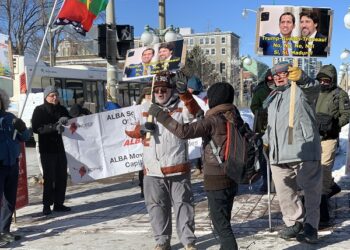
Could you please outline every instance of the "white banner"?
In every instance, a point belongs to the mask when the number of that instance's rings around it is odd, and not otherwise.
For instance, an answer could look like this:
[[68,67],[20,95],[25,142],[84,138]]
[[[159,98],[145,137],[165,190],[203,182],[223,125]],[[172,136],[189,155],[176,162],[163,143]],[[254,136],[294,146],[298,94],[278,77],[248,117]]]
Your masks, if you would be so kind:
[[141,139],[132,139],[125,134],[125,130],[131,130],[135,127],[136,121],[140,121],[141,109],[140,105],[119,109],[71,119],[68,126],[66,126],[62,136],[68,162],[69,171],[71,175],[73,183],[85,182],[142,170],[142,143]]

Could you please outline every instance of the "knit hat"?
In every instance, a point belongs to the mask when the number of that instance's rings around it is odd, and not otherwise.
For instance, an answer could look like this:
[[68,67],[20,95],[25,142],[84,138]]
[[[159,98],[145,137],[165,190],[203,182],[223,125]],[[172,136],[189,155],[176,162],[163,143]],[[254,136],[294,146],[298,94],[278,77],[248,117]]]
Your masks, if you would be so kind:
[[187,88],[189,88],[193,89],[193,91],[201,92],[203,88],[202,81],[201,83],[200,79],[194,76],[193,76],[188,80],[187,84]]
[[271,69],[272,76],[273,75],[275,75],[282,72],[287,72],[289,67],[293,66],[288,62],[286,61],[281,61],[283,62],[280,62],[274,65]]
[[158,73],[157,73],[155,77],[154,88],[159,87],[164,87],[171,88],[173,87],[172,83],[172,79],[174,75],[174,74],[169,71],[162,71]]
[[227,103],[232,104],[234,99],[234,88],[229,83],[223,82],[219,82],[214,84],[209,88],[207,93],[208,101],[209,108],[213,108],[221,104],[225,104]]
[[47,86],[44,91],[44,99],[46,99],[46,98],[50,93],[54,93],[58,94],[57,88],[53,86],[49,85],[51,86]]

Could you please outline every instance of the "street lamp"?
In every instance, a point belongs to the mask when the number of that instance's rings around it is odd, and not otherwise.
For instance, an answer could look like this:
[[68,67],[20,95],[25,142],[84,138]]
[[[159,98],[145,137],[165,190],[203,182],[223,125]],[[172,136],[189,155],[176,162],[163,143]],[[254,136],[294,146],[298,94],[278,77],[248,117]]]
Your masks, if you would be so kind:
[[341,54],[340,56],[341,60],[344,60],[350,56],[350,51],[348,49],[344,49],[344,50]]
[[349,8],[347,13],[344,17],[344,24],[347,29],[350,29],[350,8]]
[[239,66],[240,70],[240,105],[244,104],[243,103],[243,96],[244,84],[243,73],[244,65],[246,65],[248,66],[252,64],[252,60],[249,55],[247,56],[242,56],[239,58],[238,59],[234,59],[233,62],[236,66]]
[[243,17],[246,17],[248,14],[248,12],[252,12],[256,14],[257,12],[257,11],[252,9],[244,8],[241,14],[242,14]]
[[145,30],[142,34],[141,37],[141,41],[142,41],[144,45],[153,45],[160,42],[169,42],[183,39],[182,35],[179,32],[179,28],[174,28],[171,24],[169,28],[164,29],[160,29],[152,28],[148,25],[145,26]]
[[344,79],[344,81],[345,91],[348,92],[349,76],[350,67],[350,63],[342,63],[340,66],[339,77],[340,75],[340,80]]

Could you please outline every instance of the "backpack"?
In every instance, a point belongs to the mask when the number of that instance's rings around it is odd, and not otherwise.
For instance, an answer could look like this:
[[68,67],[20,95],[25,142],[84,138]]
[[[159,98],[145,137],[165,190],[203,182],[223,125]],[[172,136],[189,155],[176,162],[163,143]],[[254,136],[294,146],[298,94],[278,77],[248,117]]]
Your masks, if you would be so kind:
[[226,127],[227,133],[226,148],[223,161],[220,157],[221,148],[217,147],[213,139],[209,142],[213,153],[221,166],[224,170],[227,176],[238,184],[251,184],[257,181],[260,177],[260,168],[258,164],[259,155],[262,150],[263,144],[261,140],[249,127],[248,123],[238,122],[238,119],[231,119],[224,115],[226,120]]

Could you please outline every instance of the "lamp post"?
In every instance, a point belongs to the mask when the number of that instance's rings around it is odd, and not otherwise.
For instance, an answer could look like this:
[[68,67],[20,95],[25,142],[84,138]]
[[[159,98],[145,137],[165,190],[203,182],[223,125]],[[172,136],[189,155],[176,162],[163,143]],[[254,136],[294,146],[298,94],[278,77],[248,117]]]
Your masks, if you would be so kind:
[[243,17],[246,17],[248,14],[248,12],[252,12],[256,14],[257,12],[258,11],[251,9],[245,8],[241,11],[243,12],[241,13]]
[[242,56],[239,58],[238,59],[234,59],[233,62],[236,66],[239,66],[240,70],[240,105],[244,104],[243,103],[243,99],[244,85],[243,73],[244,65],[250,65],[252,64],[252,60],[249,55],[247,56]]
[[[345,90],[348,94],[349,83],[349,79],[350,63],[342,63],[340,66],[340,70],[339,72],[341,81],[343,77],[344,80],[344,84]],[[348,49],[344,49],[340,56],[341,60],[345,60],[350,56],[350,52]],[[350,17],[350,14],[349,15]]]
[[160,42],[169,42],[182,39],[182,37],[179,33],[179,28],[174,28],[171,24],[167,29],[166,27],[165,6],[165,0],[159,0],[158,4],[158,8],[159,12],[158,11],[159,21],[159,27],[158,29],[154,28],[152,28],[148,25],[145,26],[145,30],[142,34],[141,37],[141,41],[142,41],[144,45],[153,45]]

